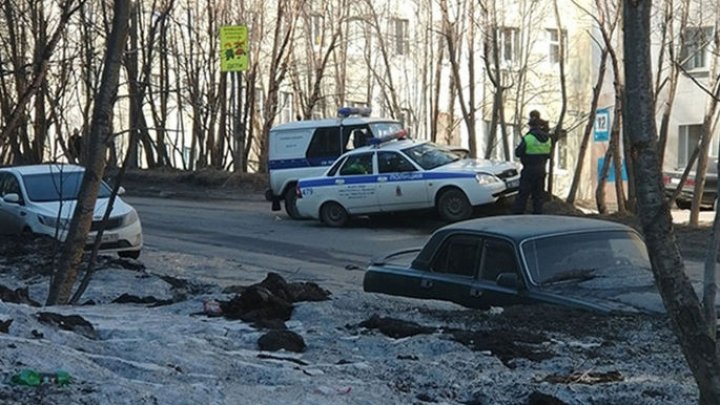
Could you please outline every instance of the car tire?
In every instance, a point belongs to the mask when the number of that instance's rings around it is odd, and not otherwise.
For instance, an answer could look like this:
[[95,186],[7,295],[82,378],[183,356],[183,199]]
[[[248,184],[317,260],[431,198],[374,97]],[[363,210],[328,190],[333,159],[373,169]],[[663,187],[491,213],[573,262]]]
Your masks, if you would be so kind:
[[285,210],[288,216],[292,219],[301,219],[301,215],[300,215],[296,205],[297,201],[297,197],[295,187],[291,187],[285,192],[284,196]]
[[460,189],[452,188],[442,192],[437,201],[437,209],[440,216],[443,220],[450,222],[455,222],[467,219],[472,215],[473,209],[465,194]]
[[327,202],[321,207],[320,212],[320,218],[322,222],[328,226],[335,227],[341,227],[345,225],[349,219],[349,215],[342,205],[338,203],[334,202]]
[[118,252],[118,256],[122,258],[138,259],[140,255],[141,251],[142,250],[137,250],[135,251],[124,251]]
[[678,199],[675,200],[676,204],[679,209],[686,210],[691,208],[692,202],[690,201]]

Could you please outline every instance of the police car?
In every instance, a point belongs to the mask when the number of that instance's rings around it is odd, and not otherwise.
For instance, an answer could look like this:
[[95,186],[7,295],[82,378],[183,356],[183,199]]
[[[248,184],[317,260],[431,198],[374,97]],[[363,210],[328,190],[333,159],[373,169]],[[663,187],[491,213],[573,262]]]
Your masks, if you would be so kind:
[[298,212],[303,216],[319,219],[328,226],[339,227],[345,224],[350,216],[421,209],[435,208],[444,220],[454,222],[469,218],[473,212],[473,207],[496,202],[500,197],[517,193],[519,182],[519,165],[513,162],[465,159],[458,154],[442,146],[429,142],[406,139],[404,130],[384,137],[371,139],[376,144],[355,149],[340,156],[323,176],[301,179],[296,187]]

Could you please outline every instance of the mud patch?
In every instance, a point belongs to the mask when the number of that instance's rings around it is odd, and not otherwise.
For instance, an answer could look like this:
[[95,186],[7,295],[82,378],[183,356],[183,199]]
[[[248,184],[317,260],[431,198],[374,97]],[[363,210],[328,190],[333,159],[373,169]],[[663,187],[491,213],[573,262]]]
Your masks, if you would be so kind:
[[90,339],[96,339],[96,332],[91,323],[90,323],[80,316],[76,315],[71,315],[67,316],[54,313],[44,312],[39,312],[37,315],[37,319],[42,323],[58,327],[63,330],[72,331]]
[[431,334],[435,332],[435,328],[423,326],[416,323],[392,318],[381,317],[375,314],[368,319],[360,323],[359,326],[372,330],[376,329],[381,333],[389,337],[397,339],[424,334]]
[[286,330],[272,330],[260,337],[258,341],[258,346],[260,350],[267,351],[274,351],[285,350],[298,353],[303,352],[306,347],[305,341],[301,336],[294,332]]
[[172,300],[160,300],[152,296],[140,297],[124,293],[119,297],[113,300],[112,303],[116,303],[125,304],[129,303],[138,304],[151,304],[150,307],[154,307],[168,305],[172,304],[176,301]]
[[12,290],[4,286],[0,285],[0,300],[4,302],[8,302],[20,304],[24,304],[36,307],[42,306],[36,301],[30,298],[29,295],[28,288],[19,288]]
[[554,357],[554,353],[538,347],[549,340],[544,336],[539,334],[525,333],[504,329],[495,329],[476,331],[454,330],[447,332],[454,340],[470,348],[475,351],[487,351],[499,359],[509,368],[515,368],[514,360],[518,358],[524,358],[535,362],[539,362]]

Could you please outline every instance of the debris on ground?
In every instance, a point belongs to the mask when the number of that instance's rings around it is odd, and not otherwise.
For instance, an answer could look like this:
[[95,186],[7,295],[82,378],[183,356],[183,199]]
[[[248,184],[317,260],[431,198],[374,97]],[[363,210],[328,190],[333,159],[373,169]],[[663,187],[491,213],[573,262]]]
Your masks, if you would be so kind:
[[41,372],[31,369],[24,369],[11,377],[10,382],[15,385],[36,386],[51,384],[61,386],[69,385],[72,381],[72,378],[70,374],[62,369],[55,372]]
[[0,333],[9,333],[9,329],[13,321],[13,319],[7,319],[9,320],[0,321]]
[[531,393],[528,399],[528,405],[567,405],[567,403],[559,399],[554,396],[546,394],[537,391],[533,391],[535,392]]
[[543,382],[547,382],[559,384],[583,384],[590,385],[625,381],[623,376],[619,371],[615,370],[614,371],[604,372],[593,372],[589,371],[585,372],[578,372],[566,375],[554,374],[549,375],[542,379]]
[[360,323],[359,326],[369,329],[376,329],[386,336],[397,339],[423,334],[431,334],[435,332],[435,328],[423,326],[416,323],[393,318],[381,317],[374,313],[370,318]]
[[152,304],[151,307],[161,306],[166,305],[170,305],[176,302],[173,300],[162,300],[152,296],[139,297],[131,294],[124,293],[119,297],[113,300],[112,303],[129,304],[127,303],[140,304]]
[[306,347],[304,339],[298,334],[294,332],[286,330],[271,330],[258,339],[258,346],[260,350],[267,351],[272,351],[287,350],[287,351],[299,353],[304,351]]
[[76,315],[68,315],[70,316],[47,312],[37,312],[37,318],[40,322],[58,327],[63,330],[72,331],[88,338],[89,339],[96,339],[96,332],[92,324],[80,316]]
[[13,290],[4,286],[0,285],[0,300],[4,302],[8,302],[20,304],[25,304],[36,307],[42,306],[37,302],[29,297],[29,290],[27,287],[23,288],[18,288]]

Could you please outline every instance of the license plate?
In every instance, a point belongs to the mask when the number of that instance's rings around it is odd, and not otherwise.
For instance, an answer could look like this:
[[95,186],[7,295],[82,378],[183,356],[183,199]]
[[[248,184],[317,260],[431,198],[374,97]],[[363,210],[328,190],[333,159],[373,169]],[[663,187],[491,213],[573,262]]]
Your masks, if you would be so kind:
[[679,184],[680,179],[678,178],[671,178],[670,181],[671,184],[675,185]]
[[519,187],[519,180],[517,179],[515,180],[511,180],[506,182],[507,187],[510,188],[515,188]]
[[[108,243],[118,242],[119,238],[117,234],[109,233],[111,234],[102,234],[101,244]],[[91,235],[93,236],[88,236],[86,244],[93,244],[95,241],[95,235]]]

